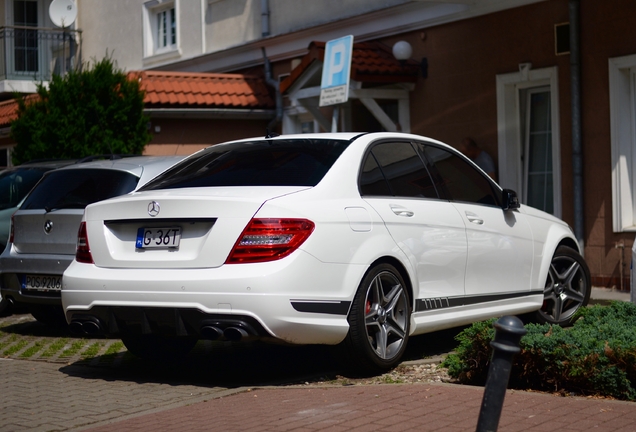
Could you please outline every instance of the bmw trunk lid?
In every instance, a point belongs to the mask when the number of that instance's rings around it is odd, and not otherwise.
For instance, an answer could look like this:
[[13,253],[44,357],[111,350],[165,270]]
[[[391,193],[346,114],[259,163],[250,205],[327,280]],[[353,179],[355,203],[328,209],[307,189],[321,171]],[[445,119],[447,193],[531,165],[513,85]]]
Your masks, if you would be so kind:
[[62,209],[48,212],[43,210],[18,210],[14,215],[14,240],[13,247],[16,252],[22,254],[52,254],[75,255],[77,232],[84,209]]
[[268,200],[302,190],[307,187],[217,187],[181,189],[177,192],[168,190],[141,192],[125,197],[94,204],[86,208],[85,218],[89,246],[95,265],[99,267],[126,268],[209,268],[223,265],[242,231],[261,206]]

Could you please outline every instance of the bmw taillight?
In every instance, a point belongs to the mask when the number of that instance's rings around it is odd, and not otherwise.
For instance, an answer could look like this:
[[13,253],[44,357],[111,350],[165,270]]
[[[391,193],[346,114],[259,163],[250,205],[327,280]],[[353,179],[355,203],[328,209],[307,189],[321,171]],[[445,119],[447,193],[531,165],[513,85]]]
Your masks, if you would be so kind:
[[85,222],[81,222],[78,232],[78,237],[76,250],[76,254],[75,258],[77,262],[83,263],[94,264],[88,241],[87,231]]
[[15,231],[14,226],[14,214],[12,214],[11,217],[10,224],[10,228],[9,243],[13,243],[14,241],[14,235]]
[[296,250],[309,236],[313,231],[315,226],[313,222],[305,219],[281,219],[270,218],[266,219],[252,219],[242,233],[227,259],[225,264],[267,262],[284,258]]

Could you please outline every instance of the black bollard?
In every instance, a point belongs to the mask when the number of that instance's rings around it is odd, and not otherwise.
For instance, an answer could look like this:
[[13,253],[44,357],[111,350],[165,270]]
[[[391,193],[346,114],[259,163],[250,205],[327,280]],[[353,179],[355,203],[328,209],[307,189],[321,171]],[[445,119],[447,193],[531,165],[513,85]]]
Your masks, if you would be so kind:
[[494,350],[492,356],[476,431],[481,432],[493,432],[497,430],[501,414],[512,365],[513,356],[520,351],[519,343],[521,338],[527,332],[520,319],[514,316],[506,316],[501,318],[494,324],[495,332],[494,340],[490,343]]

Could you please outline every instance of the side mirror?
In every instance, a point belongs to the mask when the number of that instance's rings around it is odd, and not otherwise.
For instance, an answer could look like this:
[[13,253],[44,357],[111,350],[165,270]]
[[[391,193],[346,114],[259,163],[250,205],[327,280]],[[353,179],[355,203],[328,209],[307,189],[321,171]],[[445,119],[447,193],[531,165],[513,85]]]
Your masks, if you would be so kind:
[[502,206],[504,211],[512,210],[520,208],[519,200],[516,192],[510,189],[503,189],[502,194],[502,201],[503,205]]

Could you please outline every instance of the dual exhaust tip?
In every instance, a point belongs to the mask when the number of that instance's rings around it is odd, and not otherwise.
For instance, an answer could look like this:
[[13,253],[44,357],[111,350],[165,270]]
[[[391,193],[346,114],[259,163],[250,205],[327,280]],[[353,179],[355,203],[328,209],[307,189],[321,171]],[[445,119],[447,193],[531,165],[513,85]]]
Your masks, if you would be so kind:
[[216,340],[224,338],[225,340],[236,342],[240,340],[249,336],[248,332],[242,328],[233,326],[222,329],[216,326],[206,325],[201,328],[201,334],[202,338],[209,340]]
[[69,325],[70,333],[81,335],[89,335],[93,336],[103,334],[104,332],[100,323],[96,321],[92,320],[87,320],[83,321],[77,320],[73,320]]

